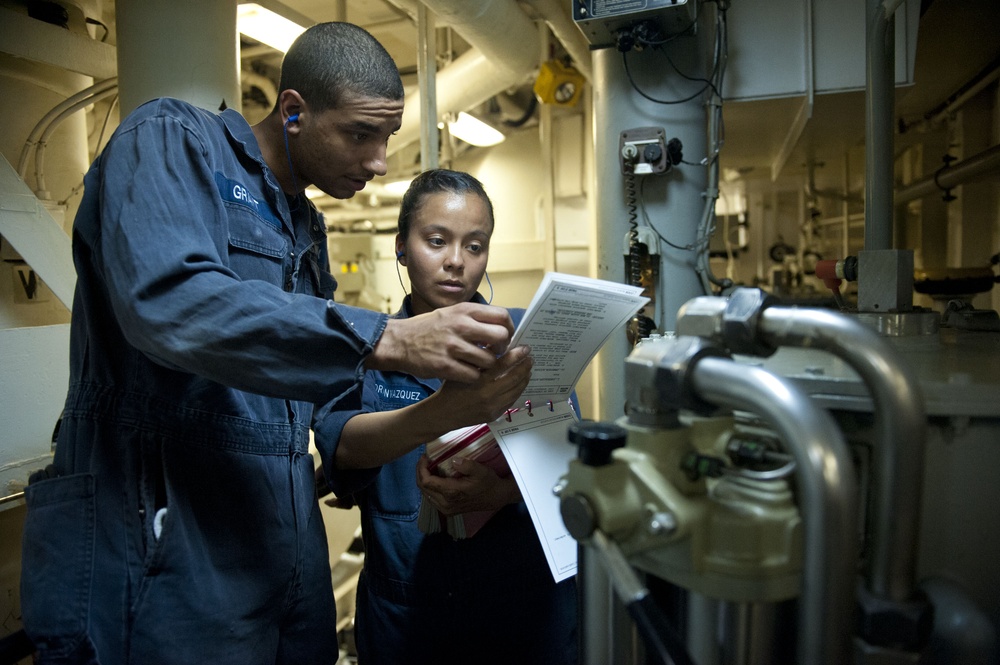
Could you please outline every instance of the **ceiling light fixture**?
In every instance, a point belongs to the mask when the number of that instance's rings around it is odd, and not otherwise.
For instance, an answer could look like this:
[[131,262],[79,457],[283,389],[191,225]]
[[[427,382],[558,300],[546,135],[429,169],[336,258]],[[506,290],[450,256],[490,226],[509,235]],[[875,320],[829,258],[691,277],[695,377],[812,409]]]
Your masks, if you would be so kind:
[[484,147],[498,144],[505,139],[504,134],[486,123],[464,112],[459,112],[457,117],[449,121],[448,125],[449,131],[453,136],[472,145]]
[[389,194],[401,197],[408,189],[412,182],[412,178],[392,181],[384,183],[384,190]]
[[239,32],[253,39],[282,52],[286,52],[292,43],[306,28],[256,3],[240,3],[237,8],[237,27]]

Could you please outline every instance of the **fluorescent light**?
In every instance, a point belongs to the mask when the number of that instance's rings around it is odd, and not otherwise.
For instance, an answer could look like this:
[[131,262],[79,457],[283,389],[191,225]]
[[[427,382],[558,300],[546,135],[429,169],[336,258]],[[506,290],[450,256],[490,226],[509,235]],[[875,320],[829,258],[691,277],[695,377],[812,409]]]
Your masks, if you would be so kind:
[[246,3],[237,5],[237,26],[240,33],[282,52],[286,52],[292,43],[306,28],[278,14],[255,3]]
[[474,117],[464,112],[460,112],[455,120],[449,121],[449,132],[457,138],[470,144],[483,147],[495,145],[503,141],[505,137],[503,133]]
[[402,180],[391,181],[384,184],[384,190],[391,195],[402,196],[408,189],[413,179],[404,179]]

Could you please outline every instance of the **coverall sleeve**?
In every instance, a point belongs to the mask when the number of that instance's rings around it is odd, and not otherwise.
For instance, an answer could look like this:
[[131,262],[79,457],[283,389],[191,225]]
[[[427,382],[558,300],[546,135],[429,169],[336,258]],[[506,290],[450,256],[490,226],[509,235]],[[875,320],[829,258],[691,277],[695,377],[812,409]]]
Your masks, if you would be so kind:
[[317,410],[313,425],[315,445],[320,456],[327,481],[332,492],[339,497],[347,497],[360,491],[372,483],[380,472],[381,466],[365,469],[351,469],[345,470],[337,468],[335,461],[337,449],[340,443],[343,430],[349,420],[358,415],[374,412],[375,408],[374,381],[365,381],[361,393],[361,408],[342,410],[341,405],[327,404]]
[[228,267],[228,213],[214,186],[214,174],[209,154],[191,118],[154,115],[124,129],[103,154],[100,200],[101,227],[92,249],[115,314],[128,342],[159,364],[208,378],[231,387],[277,397],[325,403],[355,389],[363,376],[363,362],[386,327],[386,315],[337,304],[331,300],[290,292],[264,280],[242,279]]

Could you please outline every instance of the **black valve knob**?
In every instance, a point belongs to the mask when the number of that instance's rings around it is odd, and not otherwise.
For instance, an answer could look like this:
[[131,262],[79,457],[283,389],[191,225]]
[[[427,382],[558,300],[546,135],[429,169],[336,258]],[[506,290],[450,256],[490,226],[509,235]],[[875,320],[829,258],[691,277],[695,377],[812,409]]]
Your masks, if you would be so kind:
[[591,466],[602,466],[610,463],[612,451],[625,445],[627,434],[624,428],[613,423],[599,422],[579,422],[570,426],[568,433],[568,438],[570,442],[578,446],[578,458],[585,464]]

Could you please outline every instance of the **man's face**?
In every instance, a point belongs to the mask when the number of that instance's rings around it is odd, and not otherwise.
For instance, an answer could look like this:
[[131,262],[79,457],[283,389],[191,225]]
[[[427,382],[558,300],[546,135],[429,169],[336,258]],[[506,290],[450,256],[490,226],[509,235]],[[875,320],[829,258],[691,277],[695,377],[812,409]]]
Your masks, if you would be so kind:
[[300,133],[290,150],[299,182],[311,184],[334,198],[348,199],[363,188],[373,177],[386,175],[386,147],[389,137],[400,128],[404,101],[347,94],[338,108],[317,112],[304,111],[311,116],[308,120],[300,119]]

